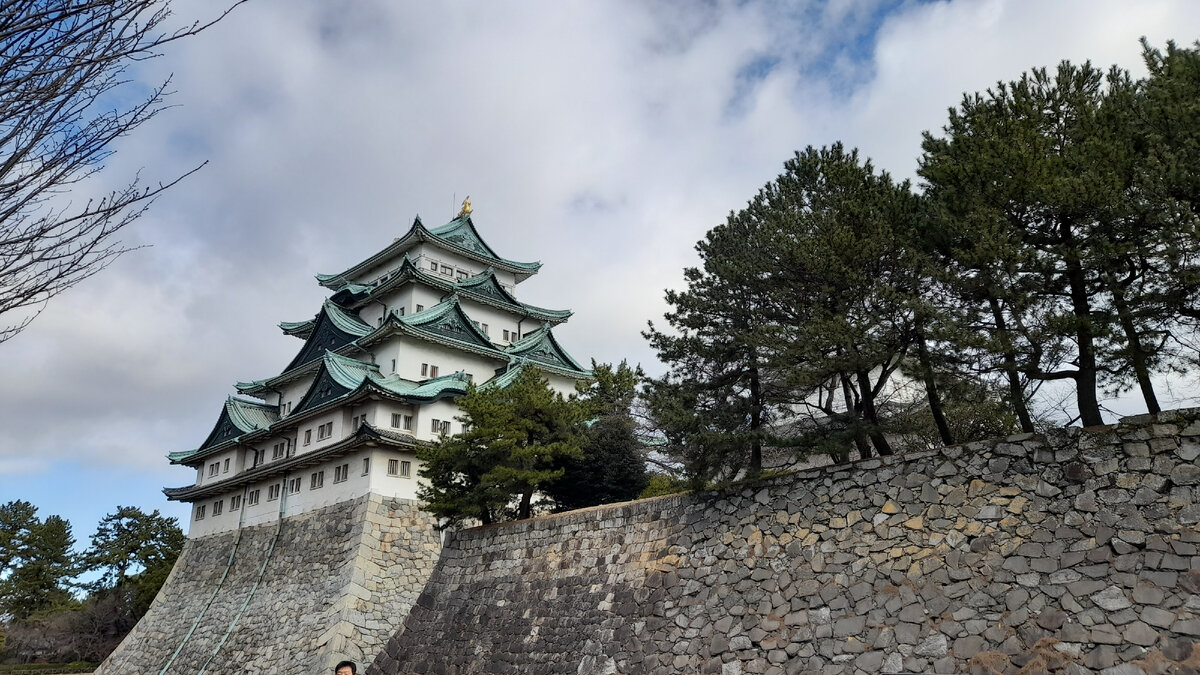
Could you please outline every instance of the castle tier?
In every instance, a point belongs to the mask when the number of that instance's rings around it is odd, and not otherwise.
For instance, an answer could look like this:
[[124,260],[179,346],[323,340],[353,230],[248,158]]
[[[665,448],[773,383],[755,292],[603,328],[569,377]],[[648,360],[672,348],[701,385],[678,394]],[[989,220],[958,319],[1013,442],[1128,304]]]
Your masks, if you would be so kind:
[[333,292],[312,320],[279,324],[284,333],[303,339],[305,345],[278,376],[235,385],[241,397],[228,397],[211,433],[197,449],[169,454],[169,461],[197,469],[195,485],[163,490],[169,499],[193,503],[190,537],[263,523],[372,493],[414,500],[419,480],[415,448],[461,430],[455,401],[473,381],[480,386],[506,386],[523,367],[538,367],[555,390],[567,394],[591,375],[558,344],[552,327],[569,319],[571,311],[542,309],[516,300],[515,286],[538,272],[540,264],[502,259],[479,235],[466,207],[463,214],[441,227],[428,230],[417,217],[409,231],[377,254],[338,274],[317,276],[319,283]]

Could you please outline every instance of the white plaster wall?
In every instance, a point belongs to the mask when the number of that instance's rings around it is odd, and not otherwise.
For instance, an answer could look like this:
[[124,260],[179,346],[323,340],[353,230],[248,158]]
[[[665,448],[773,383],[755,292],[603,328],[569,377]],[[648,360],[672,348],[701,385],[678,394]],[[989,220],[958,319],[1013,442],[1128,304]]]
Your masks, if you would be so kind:
[[285,404],[290,402],[294,410],[312,385],[315,378],[315,371],[314,374],[300,378],[289,383],[281,388],[283,395],[282,399]]
[[[465,296],[459,296],[463,298],[462,308],[469,318],[478,323],[488,324],[488,338],[497,345],[508,345],[512,340],[503,340],[503,331],[517,332],[520,317],[508,312],[486,305],[471,300]],[[521,324],[523,330],[533,330],[540,326],[542,322],[526,319]]]
[[418,382],[430,378],[421,374],[421,364],[437,365],[439,378],[461,370],[472,375],[477,383],[491,379],[496,369],[504,365],[505,361],[498,358],[489,358],[413,338],[396,338],[387,342],[381,350],[380,357],[383,369],[390,371],[390,362],[394,357],[397,362],[397,374],[402,378]]
[[439,434],[432,431],[432,420],[437,419],[441,421],[451,421],[450,434],[456,434],[462,431],[461,423],[454,419],[459,413],[458,405],[446,399],[427,404],[419,407],[417,417],[415,421],[415,431],[414,436],[419,440],[433,441],[439,439]]
[[[372,468],[369,478],[369,491],[387,496],[408,499],[417,499],[417,489],[423,484],[423,480],[419,478],[420,463],[413,452],[400,451],[392,449],[376,449],[371,453]],[[388,459],[411,462],[411,472],[409,477],[387,474]]]
[[[194,504],[188,530],[189,537],[195,537],[275,521],[279,517],[282,499],[285,516],[295,515],[358,497],[370,491],[387,496],[415,499],[420,481],[418,477],[419,463],[414,453],[380,448],[362,448],[352,453],[276,478],[237,488]],[[387,459],[412,462],[412,471],[409,477],[387,475]],[[348,465],[348,479],[335,483],[336,466]],[[287,483],[294,478],[300,478],[300,492],[287,495]],[[280,483],[280,499],[268,500],[269,486]],[[311,487],[313,474],[324,471],[323,485],[315,489]],[[237,510],[230,510],[231,497],[242,496],[242,506]],[[249,493],[259,489],[259,504],[248,505]],[[206,518],[195,520],[196,506],[205,505]],[[214,502],[223,502],[222,514],[213,516]],[[363,473],[363,459],[369,459],[368,473]]]

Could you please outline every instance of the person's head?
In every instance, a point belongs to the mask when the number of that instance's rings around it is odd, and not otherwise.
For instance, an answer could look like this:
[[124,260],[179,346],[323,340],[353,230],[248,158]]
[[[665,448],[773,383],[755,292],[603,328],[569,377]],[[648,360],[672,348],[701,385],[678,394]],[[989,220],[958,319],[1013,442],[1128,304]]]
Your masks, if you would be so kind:
[[334,670],[335,675],[357,675],[357,668],[355,663],[351,661],[343,661],[338,663]]

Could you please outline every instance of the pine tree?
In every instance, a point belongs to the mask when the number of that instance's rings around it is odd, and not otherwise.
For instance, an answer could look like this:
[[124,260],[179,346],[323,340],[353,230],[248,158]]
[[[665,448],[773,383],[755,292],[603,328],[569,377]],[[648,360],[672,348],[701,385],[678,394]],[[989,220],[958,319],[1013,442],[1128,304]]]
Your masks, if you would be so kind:
[[425,504],[423,508],[443,519],[446,526],[473,519],[485,524],[497,522],[515,508],[516,518],[531,518],[534,494],[562,476],[561,464],[564,459],[582,457],[577,432],[581,419],[579,407],[550,389],[548,383],[534,367],[524,366],[511,382],[504,386],[486,383],[479,387],[472,386],[457,402],[462,414],[457,419],[465,425],[462,434],[444,437],[433,445],[417,449],[423,464],[420,474],[429,482],[417,492]]
[[652,322],[643,334],[670,370],[662,377],[650,380],[646,397],[647,409],[659,431],[670,440],[668,450],[684,461],[688,473],[698,481],[719,476],[734,476],[744,470],[752,476],[762,471],[762,450],[771,421],[782,406],[781,393],[764,371],[765,360],[752,336],[766,321],[751,283],[767,252],[759,241],[761,223],[750,212],[731,213],[725,224],[715,227],[696,245],[703,266],[684,269],[686,291],[667,290],[666,301],[673,309],[664,316],[672,331],[659,331]]
[[592,361],[593,381],[587,385],[579,384],[577,403],[587,424],[580,434],[582,457],[568,458],[562,463],[563,475],[546,487],[546,492],[560,511],[635,499],[649,485],[642,444],[637,435],[637,426],[631,414],[631,407],[637,395],[637,387],[645,377],[640,367],[630,367],[624,360],[614,368],[611,364],[598,364]]
[[22,621],[34,616],[72,605],[74,600],[69,589],[69,581],[78,571],[75,555],[72,549],[74,541],[69,522],[57,516],[50,516],[42,520],[36,518],[36,510],[29,502],[8,502],[0,508],[0,527],[3,531],[3,552],[6,568],[0,570],[0,613],[11,615],[15,620]]

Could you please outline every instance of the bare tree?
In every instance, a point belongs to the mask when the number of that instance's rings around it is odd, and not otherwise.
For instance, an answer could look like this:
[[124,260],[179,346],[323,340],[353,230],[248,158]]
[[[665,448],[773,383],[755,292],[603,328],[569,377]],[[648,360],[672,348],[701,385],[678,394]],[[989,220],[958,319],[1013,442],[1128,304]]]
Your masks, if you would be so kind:
[[173,31],[164,28],[171,13],[169,0],[0,0],[0,343],[12,338],[31,322],[51,298],[100,271],[128,249],[114,235],[144,213],[155,197],[184,177],[146,187],[136,174],[124,188],[78,203],[67,197],[78,183],[102,169],[105,160],[113,153],[112,144],[164,110],[169,77],[132,104],[125,103],[133,89],[128,69],[137,62],[157,56],[162,45],[204,31],[246,0],[237,0],[212,21],[194,23]]

